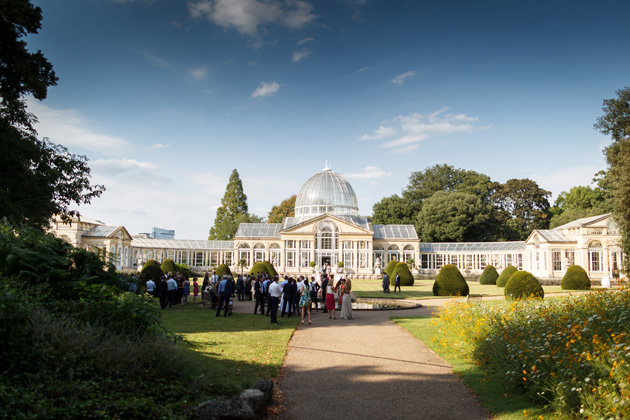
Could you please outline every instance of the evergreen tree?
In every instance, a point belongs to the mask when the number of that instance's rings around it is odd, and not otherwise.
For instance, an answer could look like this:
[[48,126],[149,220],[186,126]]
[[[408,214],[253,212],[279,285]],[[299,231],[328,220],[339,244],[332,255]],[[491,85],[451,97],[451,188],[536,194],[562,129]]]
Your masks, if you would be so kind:
[[229,179],[224,196],[221,201],[222,206],[217,209],[216,216],[213,227],[209,230],[209,240],[229,240],[233,239],[240,223],[248,223],[261,222],[260,218],[254,215],[248,213],[247,197],[244,193],[242,183],[237,170],[234,169]]

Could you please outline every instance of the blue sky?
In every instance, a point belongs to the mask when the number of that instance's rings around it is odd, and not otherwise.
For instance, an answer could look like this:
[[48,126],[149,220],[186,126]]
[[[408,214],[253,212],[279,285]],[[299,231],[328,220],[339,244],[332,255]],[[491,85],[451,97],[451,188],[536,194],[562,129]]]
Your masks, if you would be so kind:
[[602,150],[610,141],[592,128],[605,99],[614,97],[616,90],[630,84],[630,57],[627,46],[627,18],[630,14],[630,2],[623,0],[563,1],[410,1],[330,0],[326,1],[234,0],[34,0],[43,9],[43,29],[27,40],[31,49],[41,49],[54,66],[60,80],[44,102],[29,101],[31,111],[39,117],[38,133],[90,159],[94,181],[108,187],[103,197],[80,209],[85,216],[128,227],[129,233],[148,232],[152,226],[175,229],[177,239],[205,239],[233,168],[240,172],[251,212],[264,217],[273,205],[297,192],[304,181],[328,164],[346,177],[356,190],[362,215],[370,215],[373,203],[404,189],[410,173],[441,163],[484,173],[500,183],[512,178],[531,178],[555,195],[573,186],[589,184],[595,172],[605,168]]

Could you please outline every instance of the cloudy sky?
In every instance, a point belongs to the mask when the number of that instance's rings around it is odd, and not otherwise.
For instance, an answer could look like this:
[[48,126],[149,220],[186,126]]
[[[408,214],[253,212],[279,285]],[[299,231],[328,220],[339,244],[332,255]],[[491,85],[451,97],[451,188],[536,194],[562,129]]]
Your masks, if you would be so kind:
[[555,195],[573,186],[589,184],[594,173],[605,168],[602,150],[610,141],[592,128],[604,100],[630,83],[627,24],[630,8],[628,0],[432,1],[314,0],[33,0],[44,12],[41,34],[27,38],[30,49],[41,49],[53,64],[60,80],[44,102],[30,101],[30,109],[39,117],[38,133],[90,159],[94,182],[105,184],[108,191],[91,205],[79,208],[85,216],[116,225],[125,225],[132,234],[149,231],[154,226],[175,229],[177,239],[205,239],[233,168],[239,170],[251,212],[264,217],[273,205],[297,192],[303,183],[326,164],[349,179],[359,199],[361,214],[369,216],[374,202],[403,190],[411,173],[441,163],[484,173],[500,183],[512,178],[532,178]]

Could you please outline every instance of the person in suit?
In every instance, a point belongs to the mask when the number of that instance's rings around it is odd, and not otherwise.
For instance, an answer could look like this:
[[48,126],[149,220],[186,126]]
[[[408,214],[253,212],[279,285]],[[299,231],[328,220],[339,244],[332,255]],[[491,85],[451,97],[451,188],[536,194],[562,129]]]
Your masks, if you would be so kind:
[[245,283],[241,275],[239,275],[236,283],[236,287],[238,299],[238,301],[243,301],[245,300],[244,295],[245,287]]
[[283,289],[284,295],[284,302],[282,310],[281,317],[283,317],[288,311],[288,317],[290,317],[293,312],[293,306],[296,294],[297,294],[297,286],[293,278],[289,278],[289,281],[285,284]]
[[225,305],[224,316],[228,316],[229,305],[229,301],[233,294],[233,283],[232,279],[229,279],[227,275],[224,275],[218,286],[219,300],[217,307],[216,317],[220,317],[220,312],[224,304]]
[[328,276],[323,276],[322,284],[321,285],[322,297],[322,301],[323,313],[327,313],[326,300],[326,294],[327,286],[329,281]]
[[400,276],[397,272],[396,274],[395,281],[395,287],[394,291],[395,293],[397,288],[399,292],[401,292],[400,281]]
[[390,284],[389,275],[385,272],[383,275],[383,280],[382,285],[384,294],[385,293],[390,293]]
[[265,303],[265,297],[263,291],[262,277],[260,274],[254,281],[254,295],[255,303],[254,314],[257,314],[258,307],[260,306],[260,311],[261,315],[264,315]]

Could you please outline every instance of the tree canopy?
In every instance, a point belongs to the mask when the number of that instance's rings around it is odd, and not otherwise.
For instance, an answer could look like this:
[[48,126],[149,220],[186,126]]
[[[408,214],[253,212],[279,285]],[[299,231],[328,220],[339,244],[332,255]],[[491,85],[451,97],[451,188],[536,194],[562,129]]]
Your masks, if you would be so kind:
[[[616,220],[620,228],[622,236],[621,246],[626,255],[630,255],[630,86],[616,91],[617,97],[603,101],[603,114],[597,120],[594,127],[604,134],[611,136],[612,143],[604,149],[608,167],[608,181],[612,191],[612,201]],[[626,257],[624,269],[626,273],[630,272],[630,261]]]
[[217,210],[214,224],[211,228],[209,234],[209,240],[229,240],[233,239],[240,223],[257,223],[262,222],[262,219],[254,215],[248,213],[247,197],[244,192],[241,180],[237,170],[235,168],[231,174],[223,197],[221,201],[221,205]]
[[455,168],[453,166],[444,164],[440,164],[427,168],[423,171],[412,172],[409,178],[409,183],[403,192],[403,197],[406,199],[416,203],[421,203],[438,191],[451,192],[457,191],[478,196],[484,201],[487,197],[491,180],[487,175],[473,171]]
[[377,202],[373,205],[373,210],[372,223],[377,224],[414,224],[416,215],[421,207],[421,205],[405,199],[397,195],[383,198],[381,201]]
[[295,209],[296,195],[292,195],[292,196],[284,200],[278,205],[273,206],[268,214],[267,223],[281,223],[285,217],[295,217]]
[[41,8],[33,6],[28,0],[10,0],[0,2],[0,134],[0,150],[4,151],[0,157],[0,217],[18,223],[24,223],[41,228],[46,227],[50,218],[56,213],[65,218],[79,213],[69,208],[73,204],[86,204],[103,193],[104,186],[90,184],[90,170],[85,157],[68,153],[66,148],[52,143],[45,139],[39,140],[32,126],[37,117],[27,112],[25,96],[30,95],[39,100],[46,99],[48,87],[56,85],[57,79],[51,65],[40,51],[33,53],[28,52],[26,42],[20,39],[27,35],[37,33],[41,27]]
[[422,241],[429,242],[489,241],[493,239],[496,228],[492,208],[475,195],[459,192],[450,192],[438,191],[424,201],[422,208],[417,217],[417,224],[420,228],[420,237]]

